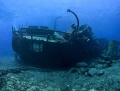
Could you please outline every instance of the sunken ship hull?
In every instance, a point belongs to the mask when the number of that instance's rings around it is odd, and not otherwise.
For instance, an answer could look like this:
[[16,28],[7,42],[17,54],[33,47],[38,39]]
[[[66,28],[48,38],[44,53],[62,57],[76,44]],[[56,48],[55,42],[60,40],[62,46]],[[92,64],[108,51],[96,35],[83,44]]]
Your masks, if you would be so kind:
[[73,28],[64,32],[55,30],[45,26],[28,26],[24,28],[19,27],[19,29],[12,28],[12,47],[15,52],[19,55],[21,59],[32,63],[33,64],[38,64],[42,66],[59,67],[67,67],[73,65],[82,60],[85,59],[89,60],[89,58],[96,56],[100,53],[101,49],[98,43],[93,37],[92,38],[93,33],[92,29],[87,25],[83,25],[79,27],[79,21],[77,16],[74,12],[69,9],[66,11],[74,14],[77,20],[77,25],[73,24],[70,26]]
[[[82,59],[94,56],[99,53],[100,49],[98,48],[98,44],[93,40],[91,36],[90,36],[86,38],[81,32],[74,37],[72,38],[70,33],[63,32],[59,31],[52,30],[47,27],[39,29],[38,26],[30,26],[27,28],[20,28],[17,30],[13,29],[12,36],[12,47],[15,52],[19,55],[21,59],[32,63],[34,64],[38,64],[42,66],[63,67],[61,66],[65,67],[73,65],[77,62],[82,60]],[[88,31],[89,27],[86,25],[80,26],[86,29]],[[86,33],[88,34],[90,32]],[[88,28],[86,28],[87,26]],[[73,39],[70,39],[71,38]]]

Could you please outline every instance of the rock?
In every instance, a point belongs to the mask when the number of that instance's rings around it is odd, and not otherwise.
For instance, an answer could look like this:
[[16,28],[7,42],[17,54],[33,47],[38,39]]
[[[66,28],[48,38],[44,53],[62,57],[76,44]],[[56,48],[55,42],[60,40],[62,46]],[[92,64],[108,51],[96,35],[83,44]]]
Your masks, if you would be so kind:
[[102,64],[103,64],[107,61],[101,59],[98,61]]
[[61,89],[61,91],[71,91],[71,86],[67,85],[68,86],[63,86]]
[[85,68],[81,67],[80,70],[83,75],[85,72],[88,72],[89,68]]
[[75,65],[80,68],[81,67],[88,67],[88,64],[84,62],[80,62]]
[[1,78],[2,74],[0,71],[0,76]]
[[69,73],[76,73],[77,71],[77,69],[75,68],[73,68],[69,70]]
[[99,70],[97,73],[98,77],[99,76],[104,74],[104,71],[103,70]]
[[107,65],[109,64],[97,64],[99,65],[95,65],[95,68],[99,69],[103,69],[109,66]]
[[96,91],[98,90],[92,89],[88,90],[91,91]]
[[89,67],[91,68],[95,68],[95,64],[96,65],[94,62],[90,64]]
[[100,69],[104,68],[103,67],[103,65],[102,64],[99,64],[95,65],[95,68]]
[[113,61],[106,61],[106,65],[107,63],[109,67],[111,67],[111,63],[112,65]]
[[95,68],[91,68],[88,72],[89,77],[90,76],[93,76],[97,74],[97,70]]
[[95,68],[91,68],[88,72],[88,76],[92,76],[96,75],[99,76],[104,74],[104,71],[102,70],[98,70]]
[[86,72],[85,71],[84,76],[88,76],[88,72]]
[[108,64],[103,64],[103,68],[107,68],[108,66]]
[[26,90],[28,91],[39,91],[41,89],[37,86],[32,86],[28,89]]

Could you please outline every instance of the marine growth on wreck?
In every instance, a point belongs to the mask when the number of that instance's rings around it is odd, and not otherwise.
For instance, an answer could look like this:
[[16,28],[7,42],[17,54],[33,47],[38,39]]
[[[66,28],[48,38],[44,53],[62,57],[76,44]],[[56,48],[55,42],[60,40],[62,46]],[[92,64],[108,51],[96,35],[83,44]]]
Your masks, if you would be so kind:
[[[75,65],[76,63],[86,59],[90,59],[96,57],[101,57],[107,60],[111,59],[115,59],[118,58],[117,52],[118,48],[117,48],[120,43],[120,42],[114,40],[110,41],[103,39],[96,38],[92,35],[94,34],[92,29],[91,27],[87,25],[83,25],[79,26],[79,20],[77,16],[72,10],[68,9],[67,12],[69,12],[73,14],[76,18],[77,22],[77,25],[73,24],[71,26],[72,29],[71,30],[61,31],[56,30],[54,24],[54,29],[50,28],[46,26],[33,26],[19,27],[19,29],[15,29],[15,27],[12,28],[12,47],[15,52],[19,55],[21,59],[27,61],[31,62],[35,64],[40,64],[42,67],[43,65],[46,67],[67,67]],[[104,43],[104,44],[101,43],[105,42]],[[17,57],[16,54],[15,57]]]

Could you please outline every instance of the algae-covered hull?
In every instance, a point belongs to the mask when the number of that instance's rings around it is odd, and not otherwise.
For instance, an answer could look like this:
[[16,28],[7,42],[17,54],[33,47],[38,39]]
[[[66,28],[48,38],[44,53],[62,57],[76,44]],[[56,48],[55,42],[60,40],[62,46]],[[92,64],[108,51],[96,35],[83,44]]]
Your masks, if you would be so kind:
[[[73,65],[77,62],[81,60],[83,58],[88,57],[98,52],[99,51],[96,44],[93,40],[88,41],[88,39],[82,39],[80,38],[84,38],[82,34],[81,33],[79,34],[71,41],[67,39],[66,40],[66,36],[70,36],[71,35],[70,33],[62,32],[54,30],[47,28],[40,28],[40,26],[36,28],[32,28],[32,26],[30,26],[26,28],[20,28],[17,30],[13,29],[12,36],[12,47],[15,52],[20,55],[21,59],[25,60],[26,61],[31,62],[35,64],[45,65],[50,66],[57,66],[55,67],[62,66],[68,66]],[[91,44],[95,44],[94,46]],[[47,35],[46,33],[47,31]]]
[[12,28],[12,46],[14,51],[18,54],[19,54],[21,59],[37,64],[49,66],[53,66],[57,67],[62,66],[66,67],[72,65],[73,65],[77,62],[82,60],[83,59],[95,56],[100,53],[100,49],[99,45],[93,37],[92,38],[93,33],[92,29],[87,25],[83,25],[79,27],[79,21],[77,16],[74,12],[69,9],[66,11],[74,14],[77,20],[77,26],[74,24],[71,25],[72,29],[68,29],[68,30],[64,32],[55,30],[45,26],[28,26],[24,28],[19,27],[19,29]]

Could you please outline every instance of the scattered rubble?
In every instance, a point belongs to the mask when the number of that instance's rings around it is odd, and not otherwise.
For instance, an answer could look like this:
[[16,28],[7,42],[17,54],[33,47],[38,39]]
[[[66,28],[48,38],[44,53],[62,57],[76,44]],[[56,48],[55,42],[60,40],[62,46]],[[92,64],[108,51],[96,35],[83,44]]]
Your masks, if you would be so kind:
[[[120,73],[118,69],[120,69],[120,60],[111,60],[114,62],[111,62],[111,66],[103,66],[109,64],[109,62],[100,62],[97,60],[95,60],[91,63],[87,63],[85,62],[77,63],[80,65],[67,70],[53,70],[43,69],[32,67],[25,67],[9,69],[4,70],[0,70],[0,90],[3,91],[119,91],[120,89]],[[95,66],[89,66],[92,64],[93,65],[94,62]],[[102,58],[101,60],[103,61]],[[99,62],[99,64],[97,63]]]

